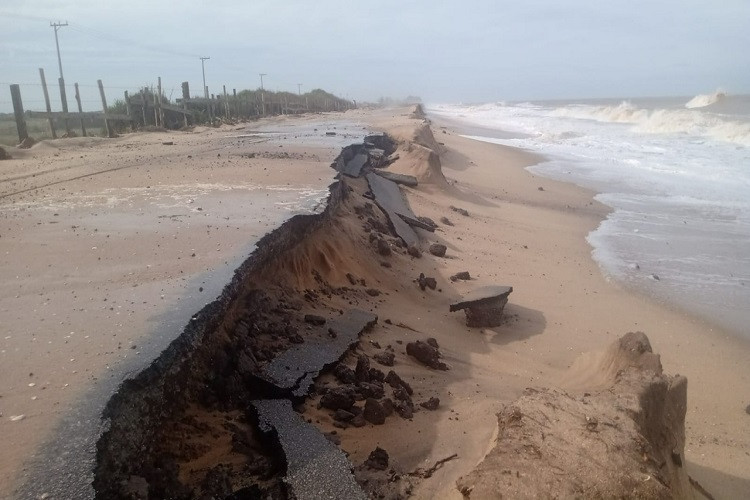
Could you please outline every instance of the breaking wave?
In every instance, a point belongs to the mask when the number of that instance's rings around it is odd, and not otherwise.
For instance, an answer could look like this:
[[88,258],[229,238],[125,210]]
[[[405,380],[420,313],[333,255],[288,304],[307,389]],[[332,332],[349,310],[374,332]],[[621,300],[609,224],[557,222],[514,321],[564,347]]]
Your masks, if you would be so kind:
[[692,109],[697,108],[701,108],[709,106],[718,102],[726,96],[725,92],[718,90],[712,94],[698,95],[694,97],[688,102],[685,104],[685,108]]
[[696,109],[718,102],[725,94],[718,92],[711,95],[697,96],[691,100],[697,102],[691,107],[686,105],[687,109],[654,109],[650,110],[637,107],[627,100],[615,106],[573,105],[555,109],[553,115],[560,117],[591,120],[602,122],[632,124],[635,132],[677,134],[683,134],[709,138],[721,141],[734,143],[745,146],[750,146],[750,122],[730,120],[721,115]]

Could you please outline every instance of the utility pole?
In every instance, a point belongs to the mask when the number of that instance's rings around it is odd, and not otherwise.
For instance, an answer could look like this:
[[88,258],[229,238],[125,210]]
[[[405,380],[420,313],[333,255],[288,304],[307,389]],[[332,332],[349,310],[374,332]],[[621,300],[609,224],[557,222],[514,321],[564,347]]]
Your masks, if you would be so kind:
[[201,59],[202,67],[203,82],[204,96],[207,100],[208,98],[208,90],[206,85],[205,72],[205,66],[204,64],[205,60],[209,60],[211,58],[209,57],[199,57],[200,61]]
[[265,116],[265,101],[264,92],[263,77],[268,75],[262,73],[258,75],[260,75],[261,87],[262,110],[262,116]]
[[[56,47],[59,69],[60,74],[59,83],[62,107],[62,111],[67,114],[68,110],[66,94],[64,79],[59,45],[58,34],[59,29],[62,27],[68,26],[67,20],[65,23],[57,22],[50,22],[50,27],[53,27],[55,36]],[[67,115],[64,120],[66,132],[69,132],[69,130]]]
[[60,76],[61,79],[64,78],[63,73],[58,37],[58,30],[62,27],[68,26],[67,20],[64,24],[59,22],[55,23],[50,22],[50,27],[54,28],[55,39]]
[[301,96],[301,85],[303,84],[299,83],[297,84],[298,86],[298,96]]

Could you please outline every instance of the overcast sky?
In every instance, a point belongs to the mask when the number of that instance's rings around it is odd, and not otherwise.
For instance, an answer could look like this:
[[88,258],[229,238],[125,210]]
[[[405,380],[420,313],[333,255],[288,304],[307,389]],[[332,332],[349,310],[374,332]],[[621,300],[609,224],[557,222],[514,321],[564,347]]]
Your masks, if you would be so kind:
[[266,73],[265,88],[297,92],[297,82],[305,90],[320,87],[355,100],[374,100],[381,96],[419,95],[429,102],[466,102],[578,97],[624,97],[699,94],[721,88],[730,93],[750,93],[750,0],[527,0],[501,1],[219,0],[208,1],[108,0],[0,0],[0,108],[10,100],[7,83],[39,83],[38,68],[44,67],[48,82],[57,82],[58,74],[53,31],[48,22],[58,20],[71,23],[59,31],[65,82],[84,84],[86,102],[96,103],[95,84],[100,77],[114,100],[125,90],[153,84],[160,75],[168,94],[179,95],[180,82],[189,80],[193,95],[201,92],[201,56],[206,55],[206,79],[211,92],[220,92],[223,83],[230,89],[257,88],[260,84],[258,73]]

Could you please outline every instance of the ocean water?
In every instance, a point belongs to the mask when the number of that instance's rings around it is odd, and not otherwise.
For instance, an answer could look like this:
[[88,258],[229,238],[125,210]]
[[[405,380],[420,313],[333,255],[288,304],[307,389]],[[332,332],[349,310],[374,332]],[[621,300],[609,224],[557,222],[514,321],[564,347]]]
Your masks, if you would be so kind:
[[750,337],[750,96],[719,93],[679,98],[611,99],[427,106],[430,113],[462,125],[470,138],[528,149],[545,155],[549,160],[529,168],[536,174],[577,184],[598,192],[596,199],[613,208],[612,212],[588,238],[594,257],[605,274],[651,296],[655,300],[666,302],[705,318],[744,337]]

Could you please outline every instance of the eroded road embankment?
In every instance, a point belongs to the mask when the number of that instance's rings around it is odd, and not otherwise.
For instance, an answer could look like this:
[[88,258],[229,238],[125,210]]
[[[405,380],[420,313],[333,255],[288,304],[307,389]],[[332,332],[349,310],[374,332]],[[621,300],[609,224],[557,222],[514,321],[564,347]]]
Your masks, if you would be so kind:
[[[341,236],[335,225],[355,214],[347,198],[373,196],[356,177],[386,163],[396,146],[384,136],[374,136],[364,143],[346,147],[332,166],[342,173],[331,187],[326,209],[320,214],[295,216],[260,241],[252,255],[239,267],[219,298],[194,315],[184,332],[148,368],[126,382],[110,400],[104,413],[109,427],[98,442],[94,487],[98,498],[322,498],[365,498],[369,495],[356,481],[346,454],[295,411],[295,406],[303,403],[320,372],[332,368],[359,339],[360,333],[377,323],[377,315],[357,308],[332,307],[330,297],[345,297],[349,304],[367,304],[373,294],[329,285],[319,271],[330,270],[330,252],[319,251],[310,257],[309,242],[335,239],[352,240],[352,235]],[[380,213],[385,231],[395,236],[386,217]],[[355,237],[367,243],[367,234]],[[355,247],[342,253],[356,253]]]

